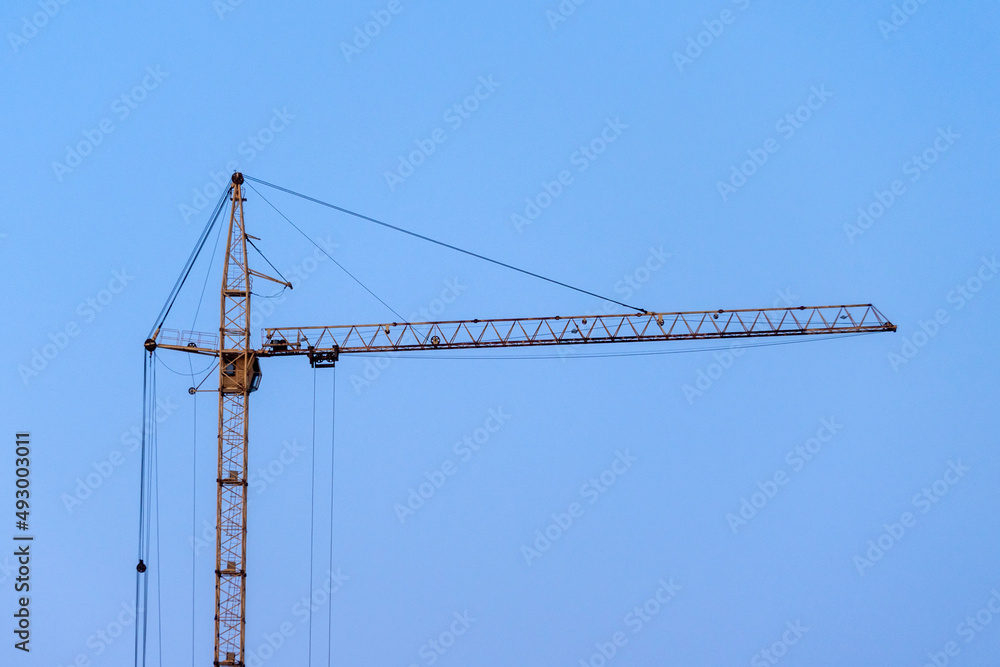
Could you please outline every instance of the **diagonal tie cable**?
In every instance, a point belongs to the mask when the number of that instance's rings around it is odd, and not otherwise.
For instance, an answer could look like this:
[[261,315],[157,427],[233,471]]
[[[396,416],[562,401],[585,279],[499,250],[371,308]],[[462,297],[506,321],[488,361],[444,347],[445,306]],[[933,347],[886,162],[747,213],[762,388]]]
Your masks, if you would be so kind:
[[647,313],[647,310],[580,288],[541,275],[482,255],[376,219],[295,191],[244,174],[244,178],[260,184],[346,214],[417,238],[527,275],[603,300],[610,302],[641,313]]
[[348,276],[395,315],[401,321],[407,321],[385,301],[375,293],[338,261],[332,257],[329,252],[309,236],[283,213],[278,209],[265,197],[251,185],[247,185],[256,194],[297,231],[301,235],[320,251]]

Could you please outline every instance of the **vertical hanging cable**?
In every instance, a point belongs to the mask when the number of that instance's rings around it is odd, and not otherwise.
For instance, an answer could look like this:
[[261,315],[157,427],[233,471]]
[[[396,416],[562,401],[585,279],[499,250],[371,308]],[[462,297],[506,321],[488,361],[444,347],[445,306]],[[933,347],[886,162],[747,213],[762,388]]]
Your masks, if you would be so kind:
[[[332,577],[333,567],[334,535],[334,483],[335,449],[335,423],[336,401],[336,365],[333,369],[333,382],[331,406],[331,456],[330,479],[330,538],[329,561],[329,569]],[[333,619],[333,604],[331,591],[329,614],[328,643],[328,667],[332,667],[332,641]]]
[[162,570],[160,552],[160,509],[158,465],[158,441],[156,412],[156,383],[154,366],[153,381],[153,404],[152,421],[153,441],[151,462],[152,466],[153,501],[156,507],[155,518],[156,566],[157,624],[157,667],[163,667],[162,655],[163,638],[162,631],[162,603],[161,574]]
[[312,640],[313,620],[313,590],[314,582],[313,577],[314,563],[313,559],[314,553],[315,509],[315,464],[316,442],[316,419],[317,371],[314,367],[313,375],[312,436],[311,469],[310,525],[309,589],[308,593],[309,599],[308,665],[311,667],[312,650],[313,644]]
[[[146,565],[143,557],[145,554],[144,550],[146,526],[145,517],[146,489],[146,458],[148,442],[148,418],[150,386],[150,368],[153,362],[153,352],[144,355],[143,392],[140,479],[139,520],[138,552],[137,556],[136,593],[135,610],[137,617],[141,614],[144,618],[146,614],[146,602],[143,593],[143,583],[145,579]],[[145,650],[145,633],[142,624],[137,621],[135,628],[135,636],[134,655],[136,667],[145,664],[144,658]]]
[[[158,481],[154,482],[158,476],[156,418],[156,364],[155,352],[151,352],[144,358],[142,427],[141,448],[138,556],[136,588],[135,666],[146,666],[148,627],[149,559],[152,531],[152,508],[155,502],[157,509],[157,548],[159,552],[158,515]],[[160,578],[157,574],[157,603],[160,604]],[[158,641],[162,652],[162,634]]]
[[195,624],[196,556],[195,542],[197,531],[196,525],[197,475],[196,469],[197,463],[197,393],[192,394],[193,406],[192,460],[192,510],[191,514],[192,536],[191,563],[191,635],[192,665],[195,665]]
[[[151,357],[149,373],[149,404],[146,411],[148,432],[145,479],[146,483],[145,490],[146,500],[144,505],[145,509],[144,553],[146,557],[146,566],[148,571],[151,537],[152,510],[153,502],[152,494],[153,482],[153,473],[156,444],[155,414],[156,406],[156,384],[155,377],[156,367],[155,358]],[[142,666],[146,665],[148,639],[148,604],[149,576],[145,576],[143,583],[143,595],[144,601],[143,628]]]
[[[191,639],[192,665],[195,664],[196,654],[195,650],[196,644],[196,556],[197,552],[195,542],[197,536],[197,393],[192,393],[192,494],[191,527],[192,542],[191,563]],[[204,300],[212,267],[211,261],[209,261],[198,303],[192,318],[191,331],[195,330],[198,316]],[[225,226],[220,224],[214,245],[210,256],[210,260],[216,256],[221,237]],[[192,355],[188,355],[189,372],[191,377],[195,376],[191,359]],[[212,220],[217,219],[219,213],[215,213]]]

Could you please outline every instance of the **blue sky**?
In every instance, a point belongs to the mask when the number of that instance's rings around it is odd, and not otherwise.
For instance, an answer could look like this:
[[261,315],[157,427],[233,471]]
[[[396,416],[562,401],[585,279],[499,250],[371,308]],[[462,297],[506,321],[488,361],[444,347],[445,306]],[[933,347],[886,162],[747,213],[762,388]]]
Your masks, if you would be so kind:
[[[996,432],[997,308],[998,11],[995,2],[846,2],[806,7],[793,2],[485,3],[442,7],[405,0],[312,4],[221,0],[165,7],[17,0],[0,11],[3,142],[0,237],[8,343],[0,351],[4,399],[0,494],[13,537],[14,433],[32,434],[32,651],[16,651],[8,630],[0,663],[19,665],[130,665],[137,533],[143,341],[233,169],[657,312],[872,302],[899,327],[898,333],[762,347],[670,344],[598,350],[672,354],[534,359],[503,351],[491,359],[350,357],[331,370],[312,371],[304,359],[269,359],[252,402],[247,644],[261,665],[307,664],[310,625],[303,601],[314,591],[313,662],[324,665],[331,619],[334,665],[980,665],[1000,651]],[[159,353],[159,556],[152,565],[149,665],[209,664],[212,655],[214,523],[216,396],[186,393],[203,360]],[[604,303],[258,187],[263,196],[406,318],[459,319],[610,312]],[[296,289],[254,306],[259,327],[368,323],[395,318],[250,191],[247,230]],[[204,331],[216,329],[220,254],[205,252],[166,326]],[[12,561],[0,558],[0,609],[14,613]],[[412,515],[398,512],[414,489],[440,482]],[[330,516],[331,435],[335,430],[334,515]],[[310,585],[310,518],[316,523]]]

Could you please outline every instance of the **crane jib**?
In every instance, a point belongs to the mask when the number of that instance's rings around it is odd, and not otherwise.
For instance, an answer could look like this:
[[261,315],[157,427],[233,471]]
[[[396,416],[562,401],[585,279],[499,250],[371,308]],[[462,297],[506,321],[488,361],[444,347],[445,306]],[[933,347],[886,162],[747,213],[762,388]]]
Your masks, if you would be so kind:
[[[528,318],[481,319],[434,322],[364,324],[322,327],[284,327],[263,329],[261,345],[254,353],[259,357],[306,355],[318,365],[330,365],[342,354],[358,353],[583,344],[671,341],[784,336],[845,334],[895,331],[896,327],[871,304],[829,306],[574,316]],[[218,336],[214,334],[164,329],[158,336],[157,346],[207,354],[218,354]]]
[[895,330],[895,326],[869,304],[862,305],[736,310],[535,318],[524,318],[415,323],[402,323],[265,329],[259,354],[263,356],[314,355],[330,352],[341,354],[354,353],[581,344],[671,341],[750,337],[863,333]]

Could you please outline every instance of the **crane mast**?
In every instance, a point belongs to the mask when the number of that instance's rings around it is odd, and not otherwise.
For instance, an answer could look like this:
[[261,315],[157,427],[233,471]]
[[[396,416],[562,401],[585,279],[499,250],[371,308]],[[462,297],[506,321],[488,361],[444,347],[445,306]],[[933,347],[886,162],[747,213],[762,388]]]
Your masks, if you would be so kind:
[[243,216],[243,174],[234,173],[229,194],[231,202],[220,303],[220,326],[218,335],[160,328],[162,317],[144,347],[152,354],[156,347],[217,357],[219,370],[215,651],[214,666],[245,667],[247,490],[249,397],[260,385],[259,357],[306,356],[314,367],[332,367],[342,354],[581,344],[620,343],[889,332],[897,328],[871,304],[806,307],[674,312],[641,312],[625,314],[465,320],[446,322],[400,322],[360,325],[265,328],[259,349],[251,342],[250,313],[252,278],[257,277],[292,288],[291,284],[250,269],[247,254],[248,239]]
[[222,283],[219,340],[219,394],[216,569],[215,665],[243,665],[245,638],[246,547],[248,436],[248,401],[260,374],[253,374],[256,362],[250,340],[250,271],[247,259],[247,246],[243,215],[242,176],[233,176],[232,200]]

